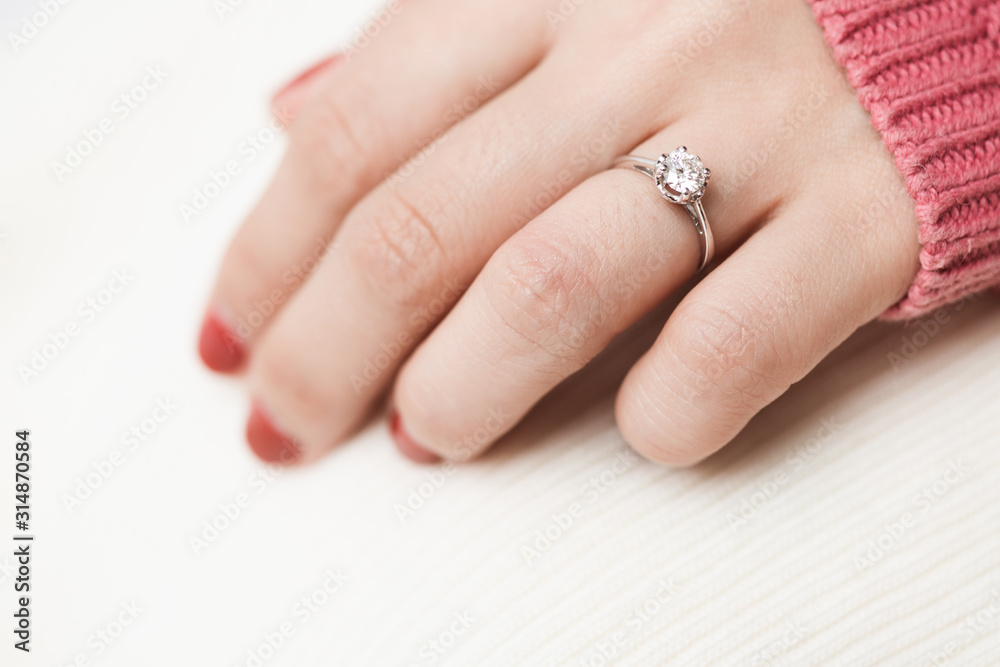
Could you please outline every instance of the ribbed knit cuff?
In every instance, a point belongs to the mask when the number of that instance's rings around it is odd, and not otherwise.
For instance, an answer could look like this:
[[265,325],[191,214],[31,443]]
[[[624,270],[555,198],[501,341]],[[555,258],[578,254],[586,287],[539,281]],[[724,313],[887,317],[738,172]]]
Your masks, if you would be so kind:
[[920,226],[921,268],[906,297],[882,316],[889,319],[914,317],[988,287],[1000,284],[1000,0],[810,0],[815,14],[836,57],[891,152],[913,198]]

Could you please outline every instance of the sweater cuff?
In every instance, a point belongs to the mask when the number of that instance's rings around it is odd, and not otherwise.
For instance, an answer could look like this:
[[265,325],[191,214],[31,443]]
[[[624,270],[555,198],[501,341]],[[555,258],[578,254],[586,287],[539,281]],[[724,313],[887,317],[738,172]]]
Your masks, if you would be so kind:
[[836,57],[904,176],[920,225],[920,270],[906,296],[882,316],[889,319],[912,318],[1000,282],[1000,0],[810,0],[816,17]]

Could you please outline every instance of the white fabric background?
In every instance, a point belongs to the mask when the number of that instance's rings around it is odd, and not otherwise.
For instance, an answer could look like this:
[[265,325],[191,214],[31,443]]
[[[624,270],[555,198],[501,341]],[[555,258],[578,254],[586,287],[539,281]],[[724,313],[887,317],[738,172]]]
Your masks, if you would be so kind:
[[[246,136],[267,126],[267,96],[296,71],[346,42],[374,8],[373,2],[246,0],[221,21],[208,0],[143,3],[103,0],[71,1],[16,55],[6,36],[37,8],[36,0],[6,0],[0,13],[0,295],[2,362],[0,377],[0,593],[1,665],[255,665],[247,652],[264,652],[263,665],[1000,665],[1000,303],[988,296],[956,311],[929,336],[918,326],[873,325],[864,329],[759,418],[725,452],[692,471],[669,471],[628,459],[611,415],[611,379],[648,341],[656,322],[565,385],[487,458],[447,474],[409,464],[396,454],[380,421],[312,469],[268,477],[242,442],[247,401],[239,382],[214,376],[200,366],[193,347],[205,299],[227,240],[269,179],[283,150],[284,138],[269,144],[191,225],[183,224],[177,207],[238,152]],[[34,446],[34,652],[26,657],[10,647],[13,431],[30,427]],[[50,165],[112,110],[113,101],[138,83],[148,65],[160,65],[169,77],[63,182],[58,184]],[[63,499],[122,446],[122,434],[150,417],[159,398],[180,406],[73,512]],[[22,382],[17,369],[71,321],[81,329],[38,376]],[[189,539],[243,493],[251,502],[208,547],[195,555]],[[90,321],[78,308],[124,268],[135,279]],[[350,580],[306,616],[296,601],[319,593],[329,570]],[[572,523],[529,563],[524,552],[576,503]],[[110,646],[97,639],[130,603],[142,610]],[[266,650],[267,637],[285,624],[294,631],[276,652]],[[403,521],[397,509],[420,491],[429,498]],[[862,565],[873,544],[882,544],[879,561]],[[913,357],[894,370],[890,354]]]

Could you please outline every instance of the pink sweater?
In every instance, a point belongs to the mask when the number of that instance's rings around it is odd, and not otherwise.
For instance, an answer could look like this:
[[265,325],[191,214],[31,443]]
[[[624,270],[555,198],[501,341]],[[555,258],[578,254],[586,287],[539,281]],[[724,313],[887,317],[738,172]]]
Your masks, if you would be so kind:
[[988,287],[1000,285],[1000,0],[809,0],[838,62],[842,65],[906,181],[920,222],[921,268],[906,297],[883,316],[894,319],[914,317]]

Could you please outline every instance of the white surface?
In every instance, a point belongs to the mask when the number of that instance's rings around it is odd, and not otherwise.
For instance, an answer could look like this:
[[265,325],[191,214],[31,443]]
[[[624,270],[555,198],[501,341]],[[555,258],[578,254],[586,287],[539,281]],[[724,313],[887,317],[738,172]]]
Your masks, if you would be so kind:
[[[208,0],[156,3],[80,0],[69,3],[15,56],[6,37],[37,4],[18,0],[0,8],[0,307],[3,314],[0,377],[0,591],[1,665],[143,665],[254,665],[246,656],[287,621],[295,632],[265,665],[609,665],[602,649],[624,665],[923,665],[956,640],[948,665],[996,665],[1000,659],[1000,370],[1000,309],[994,296],[960,310],[931,338],[891,325],[870,325],[751,425],[733,446],[696,470],[671,472],[642,463],[613,464],[623,450],[599,376],[618,374],[614,355],[569,383],[493,454],[448,476],[419,510],[402,522],[396,508],[435,473],[400,460],[379,422],[314,468],[265,480],[242,440],[247,401],[239,383],[210,375],[196,361],[194,342],[205,298],[226,242],[269,178],[283,149],[281,141],[268,146],[191,226],[183,225],[177,208],[227,160],[238,159],[241,141],[267,124],[266,98],[288,77],[347,40],[373,3],[248,0],[220,21]],[[30,427],[34,450],[33,654],[14,652],[8,628],[13,602],[11,567],[13,431]],[[78,507],[69,512],[63,500],[167,397],[181,406]],[[115,118],[114,131],[73,174],[58,184],[50,165],[105,116]],[[22,382],[16,369],[71,321],[81,330],[37,378]],[[195,555],[189,539],[240,493],[252,501],[210,547]],[[169,76],[128,118],[115,117],[112,104],[158,64]],[[77,308],[124,268],[135,278],[92,322]],[[523,550],[575,502],[581,507],[571,526],[529,565]],[[338,568],[351,579],[306,619],[295,606]],[[98,653],[96,636],[131,602],[143,611],[109,648]],[[879,538],[888,548],[879,562],[859,569],[860,559]],[[744,500],[758,503],[745,526],[731,525]],[[903,338],[921,347],[896,371],[888,355],[909,352]],[[897,538],[882,534],[906,512],[913,518]],[[436,654],[428,642],[448,642],[451,627],[464,630],[451,647]],[[834,437],[803,450],[824,432],[824,419],[840,426]],[[956,461],[963,473],[947,478]]]

